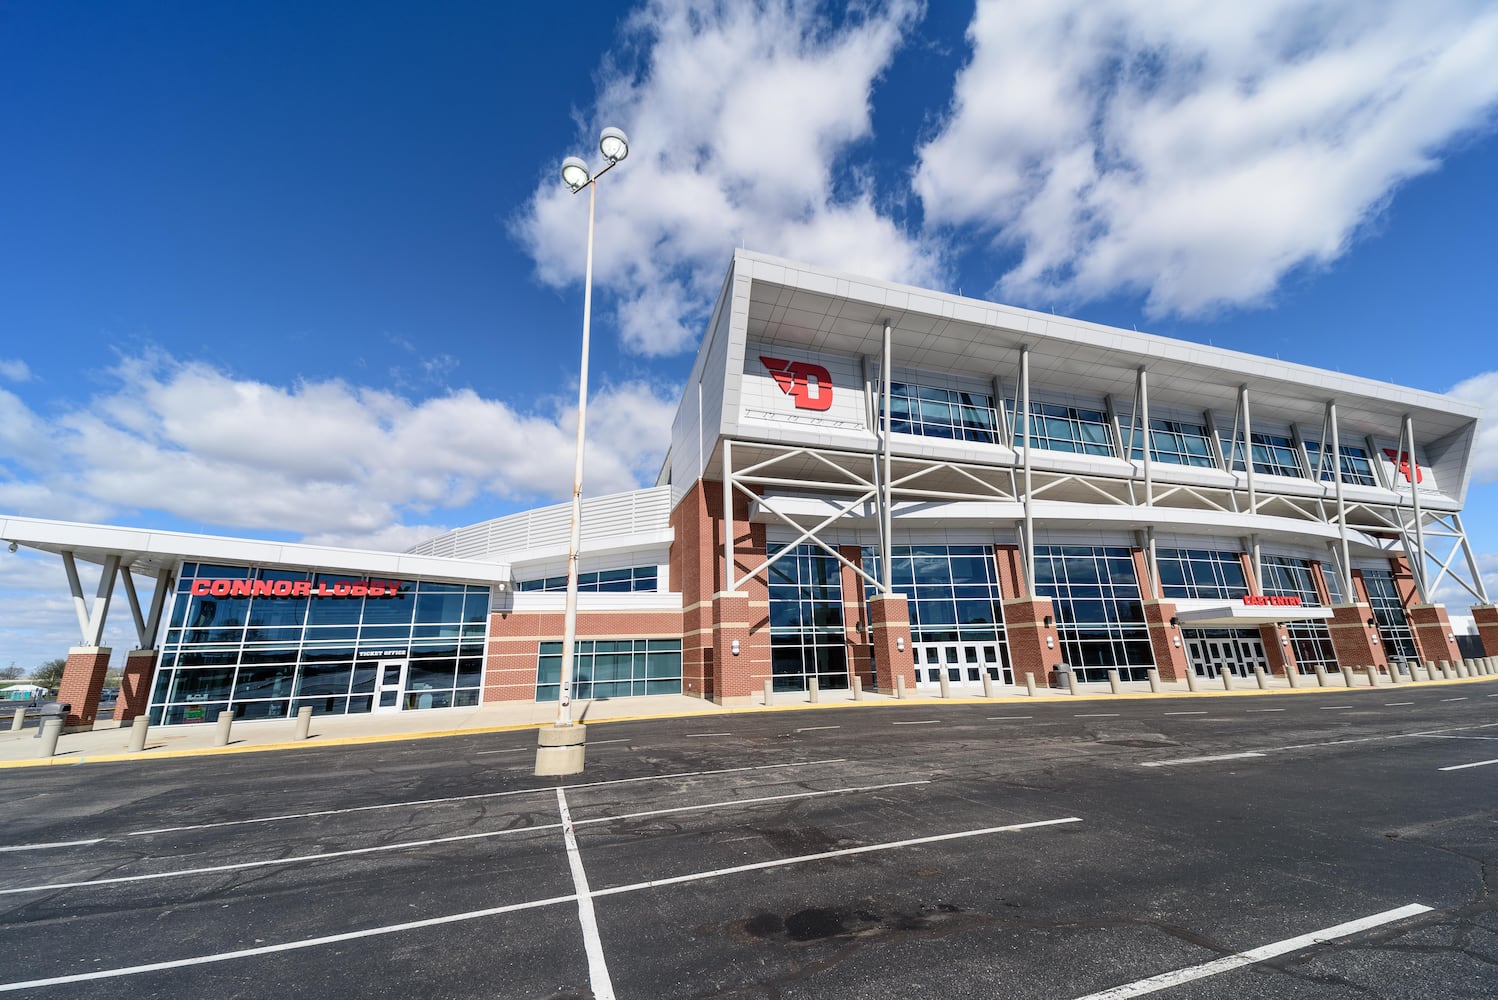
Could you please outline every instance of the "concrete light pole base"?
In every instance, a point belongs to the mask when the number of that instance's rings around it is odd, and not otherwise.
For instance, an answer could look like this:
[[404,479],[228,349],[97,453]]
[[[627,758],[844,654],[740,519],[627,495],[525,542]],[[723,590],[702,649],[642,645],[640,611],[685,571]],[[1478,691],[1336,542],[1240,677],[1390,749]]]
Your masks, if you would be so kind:
[[555,726],[543,727],[538,732],[538,745],[534,775],[539,776],[554,776],[581,773],[584,769],[586,726],[581,723],[567,726]]

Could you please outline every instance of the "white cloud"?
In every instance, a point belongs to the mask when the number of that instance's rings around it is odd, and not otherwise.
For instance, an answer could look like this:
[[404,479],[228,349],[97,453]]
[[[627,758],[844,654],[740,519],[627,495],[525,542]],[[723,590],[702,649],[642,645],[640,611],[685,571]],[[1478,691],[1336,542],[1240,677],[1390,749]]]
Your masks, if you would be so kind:
[[1479,423],[1479,430],[1473,452],[1471,466],[1473,479],[1478,482],[1498,482],[1498,371],[1491,371],[1474,376],[1462,381],[1449,390],[1449,394],[1482,405],[1484,409],[1484,417]]
[[[908,235],[881,212],[872,188],[855,182],[840,158],[871,135],[871,92],[920,12],[915,0],[899,0],[856,7],[839,26],[828,22],[812,3],[772,0],[759,4],[711,4],[680,0],[652,0],[626,21],[624,41],[642,56],[639,69],[605,65],[597,104],[579,141],[591,152],[600,125],[616,124],[630,135],[631,155],[598,185],[595,285],[615,298],[620,333],[627,347],[643,354],[668,354],[691,347],[716,296],[731,248],[738,245],[877,277],[929,284],[941,270],[935,241]],[[560,287],[580,279],[585,255],[586,195],[573,196],[548,171],[512,230],[533,258],[541,281]],[[834,194],[837,179],[851,182]]]
[[8,381],[17,383],[29,381],[32,374],[26,362],[18,359],[0,359],[0,377]]
[[997,284],[997,295],[1034,304],[1100,297],[1123,290],[1144,292],[1151,312],[1193,314],[1263,301],[1292,268],[1325,265],[1339,257],[1403,181],[1438,167],[1437,155],[1465,132],[1488,126],[1498,91],[1498,9],[1479,0],[1437,0],[1419,5],[1389,1],[1331,5],[1305,0],[1233,4],[1204,0],[981,0],[969,32],[973,58],[958,77],[953,103],[938,132],[921,148],[914,184],[933,232],[974,228],[1022,252],[1020,262]]

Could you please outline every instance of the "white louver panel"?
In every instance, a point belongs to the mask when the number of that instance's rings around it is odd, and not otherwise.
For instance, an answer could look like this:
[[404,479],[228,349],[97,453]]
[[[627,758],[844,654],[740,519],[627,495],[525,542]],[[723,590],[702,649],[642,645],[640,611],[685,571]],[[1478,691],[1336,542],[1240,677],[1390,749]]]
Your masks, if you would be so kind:
[[[495,519],[455,530],[420,543],[407,551],[411,554],[441,556],[479,560],[498,554],[567,546],[570,530],[570,504],[558,504]],[[664,531],[668,528],[670,486],[660,486],[641,490],[584,499],[582,504],[583,546],[625,536]]]

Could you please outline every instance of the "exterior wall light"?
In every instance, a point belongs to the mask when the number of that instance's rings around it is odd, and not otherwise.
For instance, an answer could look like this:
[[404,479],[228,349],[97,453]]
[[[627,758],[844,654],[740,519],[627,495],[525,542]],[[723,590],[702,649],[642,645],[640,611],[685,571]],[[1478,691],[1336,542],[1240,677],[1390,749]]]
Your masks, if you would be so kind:
[[1050,615],[1045,615],[1043,622],[1044,627],[1049,628],[1053,627],[1053,617]]
[[905,648],[905,641],[903,637],[897,637],[896,642],[896,648],[898,652],[904,652]]
[[733,639],[731,642],[731,654],[738,657],[741,648],[739,639]]
[[1046,646],[1049,650],[1054,648],[1054,639],[1050,636],[1046,636]]

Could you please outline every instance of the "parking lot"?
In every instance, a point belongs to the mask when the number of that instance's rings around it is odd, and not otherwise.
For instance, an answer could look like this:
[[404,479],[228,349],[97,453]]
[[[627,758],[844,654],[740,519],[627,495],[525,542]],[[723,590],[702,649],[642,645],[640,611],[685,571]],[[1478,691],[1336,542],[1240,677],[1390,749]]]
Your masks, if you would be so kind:
[[1498,681],[1445,686],[1263,697],[901,706],[592,725],[586,773],[559,781],[532,777],[533,733],[517,732],[355,747],[0,772],[4,990],[56,997],[329,995],[562,998],[813,997],[1491,997],[1498,994],[1498,919],[1485,877],[1498,857]]

